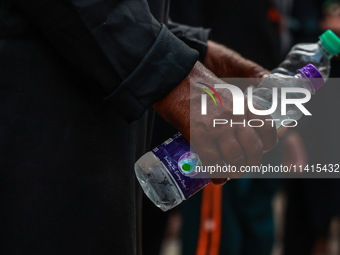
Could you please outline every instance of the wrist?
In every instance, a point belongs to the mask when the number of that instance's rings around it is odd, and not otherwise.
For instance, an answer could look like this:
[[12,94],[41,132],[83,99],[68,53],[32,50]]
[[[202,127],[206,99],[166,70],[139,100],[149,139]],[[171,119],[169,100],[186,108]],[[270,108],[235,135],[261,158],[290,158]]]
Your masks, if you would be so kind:
[[[178,85],[167,95],[163,98],[153,104],[153,108],[159,115],[180,131],[185,138],[190,139],[190,102],[193,97],[201,97],[201,91],[195,88],[201,85],[198,83],[208,81],[212,84],[220,83],[216,76],[207,69],[200,63],[197,61],[193,68],[187,77]],[[190,89],[192,91],[190,94]]]

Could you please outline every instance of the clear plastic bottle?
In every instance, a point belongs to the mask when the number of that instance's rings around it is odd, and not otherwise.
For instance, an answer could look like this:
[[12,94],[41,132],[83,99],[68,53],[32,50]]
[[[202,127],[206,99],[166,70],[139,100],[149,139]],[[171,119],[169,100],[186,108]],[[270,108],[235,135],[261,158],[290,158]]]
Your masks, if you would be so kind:
[[193,195],[200,190],[206,185],[211,182],[211,178],[189,178],[195,174],[194,170],[195,166],[201,164],[198,155],[190,150],[190,145],[180,133],[178,133],[173,136],[149,152],[143,155],[135,164],[135,170],[136,176],[144,192],[155,205],[164,211],[166,211],[176,206]]
[[292,76],[297,72],[295,71],[310,63],[314,65],[319,71],[322,75],[325,80],[327,80],[329,76],[330,72],[330,61],[333,56],[337,56],[340,52],[340,38],[334,33],[330,30],[327,30],[319,37],[319,41],[315,43],[302,43],[294,45],[291,50],[288,54],[286,58],[276,69],[272,70],[272,73],[280,73]]
[[[292,76],[279,73],[273,73],[266,77],[252,93],[252,99],[254,103],[258,104],[261,108],[266,109],[270,109],[272,102],[272,87],[278,88],[278,102],[276,110],[270,115],[275,121],[276,128],[279,129],[281,126],[281,121],[284,119],[299,120],[303,114],[297,106],[293,104],[287,104],[286,109],[287,115],[283,116],[281,114],[281,88],[286,88],[290,87],[299,88],[303,88],[308,89],[313,96],[324,84],[324,80],[322,75],[314,65],[309,64],[304,67],[298,70],[296,75]],[[289,93],[289,98],[300,98],[305,96],[300,93]],[[248,88],[248,95],[250,94]]]
[[[136,176],[145,193],[155,205],[164,211],[171,209],[192,196],[206,185],[211,182],[211,178],[190,178],[196,174],[195,167],[201,165],[198,155],[190,149],[190,145],[179,132],[177,134],[141,157],[135,164],[135,170]],[[324,85],[323,77],[313,65],[308,65],[298,70],[298,74],[293,77],[281,74],[272,74],[265,78],[253,92],[253,101],[261,106],[265,109],[270,109],[272,100],[272,88],[275,87],[279,88],[284,87],[299,87],[308,89],[313,94]],[[292,119],[298,120],[303,115],[293,105],[287,108],[287,115]],[[273,119],[278,119],[275,127],[279,128],[282,119],[288,118],[280,115],[280,107],[272,114]],[[297,97],[300,95],[292,95]]]

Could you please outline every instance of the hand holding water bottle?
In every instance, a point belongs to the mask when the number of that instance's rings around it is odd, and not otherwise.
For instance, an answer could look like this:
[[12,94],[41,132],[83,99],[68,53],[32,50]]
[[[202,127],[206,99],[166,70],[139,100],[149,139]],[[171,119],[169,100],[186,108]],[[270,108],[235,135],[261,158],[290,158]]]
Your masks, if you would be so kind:
[[[190,123],[196,126],[197,138],[190,140],[198,155],[191,152],[190,145],[179,133],[143,156],[135,163],[135,170],[137,178],[145,193],[155,205],[166,211],[176,206],[184,200],[189,198],[210,182],[210,178],[191,178],[191,173],[200,162],[201,157],[203,165],[212,164],[224,165],[224,161],[236,165],[241,163],[247,165],[254,163],[258,163],[261,156],[259,152],[265,150],[266,146],[272,147],[277,141],[277,136],[274,128],[269,129],[265,126],[258,127],[256,131],[251,128],[231,128],[218,129],[214,132],[210,132],[211,117],[199,118],[199,109],[194,108],[193,115],[190,114],[190,101],[198,100],[199,82],[204,81],[215,85],[222,82],[206,70],[198,63],[188,77],[166,97],[155,104],[154,108],[166,119],[181,131],[188,140],[190,136]],[[324,85],[323,77],[314,66],[308,65],[299,70],[298,74],[291,78],[280,74],[272,74],[267,78],[253,91],[248,91],[251,102],[262,106],[261,108],[272,112],[271,116],[277,118],[275,125],[278,129],[281,125],[281,121],[287,117],[278,114],[280,107],[271,109],[273,104],[274,90],[280,89],[286,86],[290,88],[291,95],[299,101],[300,96],[296,89],[301,87],[313,94]],[[223,109],[223,117],[230,116],[236,117],[231,112],[231,96],[225,91],[220,91],[223,99],[227,99]],[[302,115],[294,106],[288,109],[287,115],[293,120],[298,120]],[[210,105],[212,116],[219,118],[220,111],[216,112],[215,108]],[[245,105],[246,113],[242,118],[253,118]],[[232,163],[227,160],[230,156]],[[243,152],[238,151],[241,146]],[[192,88],[194,93],[189,93]],[[262,117],[256,116],[257,120]]]
[[[191,146],[197,151],[204,165],[223,165],[223,162],[239,167],[245,165],[255,165],[260,164],[263,152],[271,149],[277,144],[277,136],[275,128],[272,127],[269,122],[265,122],[263,127],[254,129],[248,126],[244,127],[240,125],[236,125],[230,128],[219,126],[213,129],[212,128],[213,119],[234,119],[235,122],[255,118],[255,116],[247,110],[247,105],[245,105],[245,114],[238,116],[233,115],[233,99],[230,91],[223,89],[217,90],[223,100],[223,104],[218,108],[213,105],[209,106],[209,115],[201,116],[201,108],[202,82],[213,85],[224,83],[200,64],[196,64],[196,66],[184,81],[180,84],[168,95],[154,105],[154,109],[165,119],[181,132],[184,137],[191,142]],[[213,182],[218,183],[225,182],[227,179],[214,179]],[[256,118],[268,119],[271,116],[256,116]],[[228,177],[235,178],[240,177],[240,174],[234,174]],[[214,104],[210,100],[207,104]]]
[[[256,63],[241,56],[240,54],[233,50],[228,48],[225,46],[212,41],[208,41],[207,46],[207,52],[204,64],[217,76],[223,78],[255,78],[251,82],[252,85],[258,85],[261,81],[263,77],[270,73],[268,70]],[[246,83],[240,87],[244,91]]]

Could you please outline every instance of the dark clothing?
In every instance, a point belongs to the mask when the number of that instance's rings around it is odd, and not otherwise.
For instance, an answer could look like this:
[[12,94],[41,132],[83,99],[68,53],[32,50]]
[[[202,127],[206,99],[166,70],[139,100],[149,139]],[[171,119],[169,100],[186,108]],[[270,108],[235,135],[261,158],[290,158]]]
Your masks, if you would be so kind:
[[[150,104],[165,95],[186,76],[197,59],[198,53],[191,49],[173,35],[165,26],[159,23],[167,23],[166,1],[151,1],[152,9],[157,10],[158,21],[152,16],[146,1],[136,0],[115,1],[105,0],[72,1],[40,0],[31,1],[15,0],[9,4],[23,21],[9,24],[12,12],[8,14],[10,18],[4,18],[3,26],[14,34],[4,35],[6,38],[20,36],[25,32],[29,34],[31,29],[38,34],[34,38],[45,38],[58,55],[64,58],[65,64],[77,69],[79,73],[86,77],[101,92],[105,93],[107,101],[128,120],[134,120],[140,116]],[[15,33],[18,28],[19,32]]]
[[[1,235],[0,254],[15,254],[82,254],[105,254],[130,255],[140,253],[139,242],[139,225],[141,192],[134,175],[133,164],[145,151],[148,142],[152,113],[146,113],[139,118],[151,104],[165,95],[187,75],[198,58],[198,52],[181,41],[166,27],[168,16],[168,0],[152,0],[148,2],[141,0],[20,0],[0,1],[0,139]],[[190,36],[206,34],[206,29],[192,29]],[[194,43],[204,56],[204,47],[194,39],[187,38]],[[185,28],[182,37],[186,36]]]

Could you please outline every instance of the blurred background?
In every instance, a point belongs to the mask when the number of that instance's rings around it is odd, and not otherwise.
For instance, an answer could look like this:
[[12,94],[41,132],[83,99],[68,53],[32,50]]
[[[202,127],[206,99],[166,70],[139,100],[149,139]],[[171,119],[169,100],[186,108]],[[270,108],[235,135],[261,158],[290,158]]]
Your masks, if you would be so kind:
[[[221,188],[207,186],[203,191],[183,203],[177,208],[165,213],[156,208],[148,199],[144,197],[143,220],[143,253],[147,255],[256,255],[331,255],[340,254],[340,181],[336,179],[242,179],[231,181]],[[239,52],[245,57],[254,61],[271,70],[278,66],[285,57],[293,45],[303,42],[316,42],[320,34],[327,29],[331,29],[340,37],[340,1],[302,0],[171,0],[170,16],[172,21],[189,25],[211,28],[210,38]],[[340,109],[340,84],[335,80],[330,79],[326,87],[310,101],[308,108],[313,113],[313,117],[302,119],[295,130],[287,132],[281,139],[276,149],[264,156],[263,162],[274,165],[285,164],[295,164],[340,163],[340,142],[338,113]],[[155,132],[152,146],[155,147],[176,132],[159,118],[155,123]],[[330,78],[340,77],[340,58],[333,58]]]

